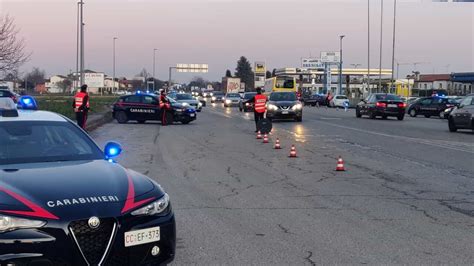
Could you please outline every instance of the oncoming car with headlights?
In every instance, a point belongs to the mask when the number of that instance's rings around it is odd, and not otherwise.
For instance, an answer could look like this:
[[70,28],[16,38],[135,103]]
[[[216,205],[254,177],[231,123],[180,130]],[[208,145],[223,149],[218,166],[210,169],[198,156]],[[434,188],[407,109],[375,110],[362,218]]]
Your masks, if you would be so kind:
[[267,110],[266,117],[271,120],[282,119],[293,119],[299,122],[303,121],[302,120],[303,110],[303,106],[301,102],[297,100],[296,92],[272,92],[269,97],[269,100],[267,104]]
[[116,142],[109,142],[102,151],[88,135],[73,122],[58,114],[43,111],[17,110],[12,100],[0,100],[0,265],[156,265],[170,262],[174,259],[176,238],[175,219],[168,196],[159,184],[144,175],[117,164],[114,160],[121,152],[122,148]]

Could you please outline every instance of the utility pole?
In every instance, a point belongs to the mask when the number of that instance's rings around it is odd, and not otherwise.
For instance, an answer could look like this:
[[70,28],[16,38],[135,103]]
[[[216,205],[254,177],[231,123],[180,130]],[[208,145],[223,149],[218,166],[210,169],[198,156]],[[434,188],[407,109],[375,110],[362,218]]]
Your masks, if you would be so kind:
[[[394,6],[393,25],[393,32],[392,55],[392,67],[391,84],[391,90],[394,86],[394,72],[395,56],[395,52],[396,34],[396,16],[397,4],[397,0],[394,0]],[[398,73],[397,74],[398,76]]]
[[113,83],[112,89],[112,93],[115,93],[116,89],[115,91],[115,42],[118,38],[117,37],[113,37],[113,76],[112,85]]
[[380,25],[380,45],[379,64],[379,79],[378,88],[379,92],[381,92],[382,84],[382,61],[383,43],[383,6],[384,0],[380,0],[381,2],[381,6]]
[[155,86],[155,67],[156,61],[155,59],[156,55],[156,51],[159,49],[154,48],[153,53],[153,91],[156,91]]
[[343,46],[342,48],[343,38],[346,36],[344,35],[340,35],[340,54],[339,71],[339,87],[338,94],[342,94],[342,75],[343,57]]
[[80,86],[80,85],[79,78],[80,80],[79,71],[79,60],[80,40],[80,22],[81,24],[79,17],[80,19],[80,2],[78,2],[77,5],[76,31],[77,34],[76,39],[76,71],[74,77],[74,87],[76,91],[77,91]]
[[84,60],[85,55],[84,50],[84,29],[83,10],[84,3],[83,0],[80,0],[79,4],[80,6],[80,74],[81,72],[80,81],[80,86],[82,86],[85,82],[84,64],[85,58]]
[[367,69],[368,67],[367,76],[367,89],[370,95],[370,93],[372,93],[370,85],[371,81],[370,83],[370,0],[367,0],[368,4],[367,6],[368,8],[367,17],[368,25],[367,23],[368,29],[368,40],[367,47],[368,51],[367,56]]

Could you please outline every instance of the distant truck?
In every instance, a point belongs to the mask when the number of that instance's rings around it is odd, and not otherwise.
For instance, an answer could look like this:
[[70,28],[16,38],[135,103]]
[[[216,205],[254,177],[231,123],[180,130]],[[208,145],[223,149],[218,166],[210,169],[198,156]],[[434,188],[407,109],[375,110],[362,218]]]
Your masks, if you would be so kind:
[[241,89],[241,83],[240,78],[238,78],[224,77],[222,80],[222,87],[223,85],[222,91],[225,93],[239,93],[239,92]]

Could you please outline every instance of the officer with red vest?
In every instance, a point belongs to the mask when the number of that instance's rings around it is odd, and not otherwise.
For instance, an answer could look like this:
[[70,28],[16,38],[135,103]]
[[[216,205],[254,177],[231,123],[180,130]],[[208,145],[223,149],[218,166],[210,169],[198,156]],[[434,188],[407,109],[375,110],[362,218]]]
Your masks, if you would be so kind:
[[167,122],[166,116],[167,112],[171,109],[171,106],[169,101],[167,98],[164,90],[162,90],[160,94],[159,102],[159,106],[161,110],[162,120],[161,118],[162,126],[167,126],[168,120]]
[[264,116],[266,109],[266,107],[267,97],[261,93],[263,92],[259,86],[256,90],[257,94],[249,100],[248,99],[247,103],[254,103],[254,114],[256,127],[256,131],[254,132],[258,132],[259,128],[258,127],[258,122],[265,117]]
[[85,84],[81,86],[80,90],[74,97],[73,106],[76,117],[77,123],[83,130],[84,128],[85,130],[88,113],[90,107],[89,102],[89,96],[87,92],[87,84],[86,86]]

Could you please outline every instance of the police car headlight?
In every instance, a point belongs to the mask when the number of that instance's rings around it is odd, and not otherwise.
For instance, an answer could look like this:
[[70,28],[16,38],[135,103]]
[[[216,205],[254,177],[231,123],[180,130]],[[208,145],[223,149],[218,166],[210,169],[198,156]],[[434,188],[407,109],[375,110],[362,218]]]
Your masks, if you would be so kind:
[[156,201],[146,206],[132,212],[131,214],[135,216],[144,215],[153,215],[161,213],[167,209],[169,205],[169,198],[168,194],[165,193],[163,197]]
[[302,104],[299,103],[295,105],[291,108],[294,110],[301,110],[302,108]]
[[246,107],[247,106],[251,105],[249,103],[245,103]]
[[278,107],[277,106],[272,104],[268,104],[267,109],[273,111],[279,110],[278,109]]
[[45,225],[46,223],[47,222],[36,220],[25,219],[1,215],[0,216],[0,233],[1,233],[14,230],[26,228],[39,228]]
[[214,101],[216,100],[216,97],[212,96],[214,97],[210,98]]

